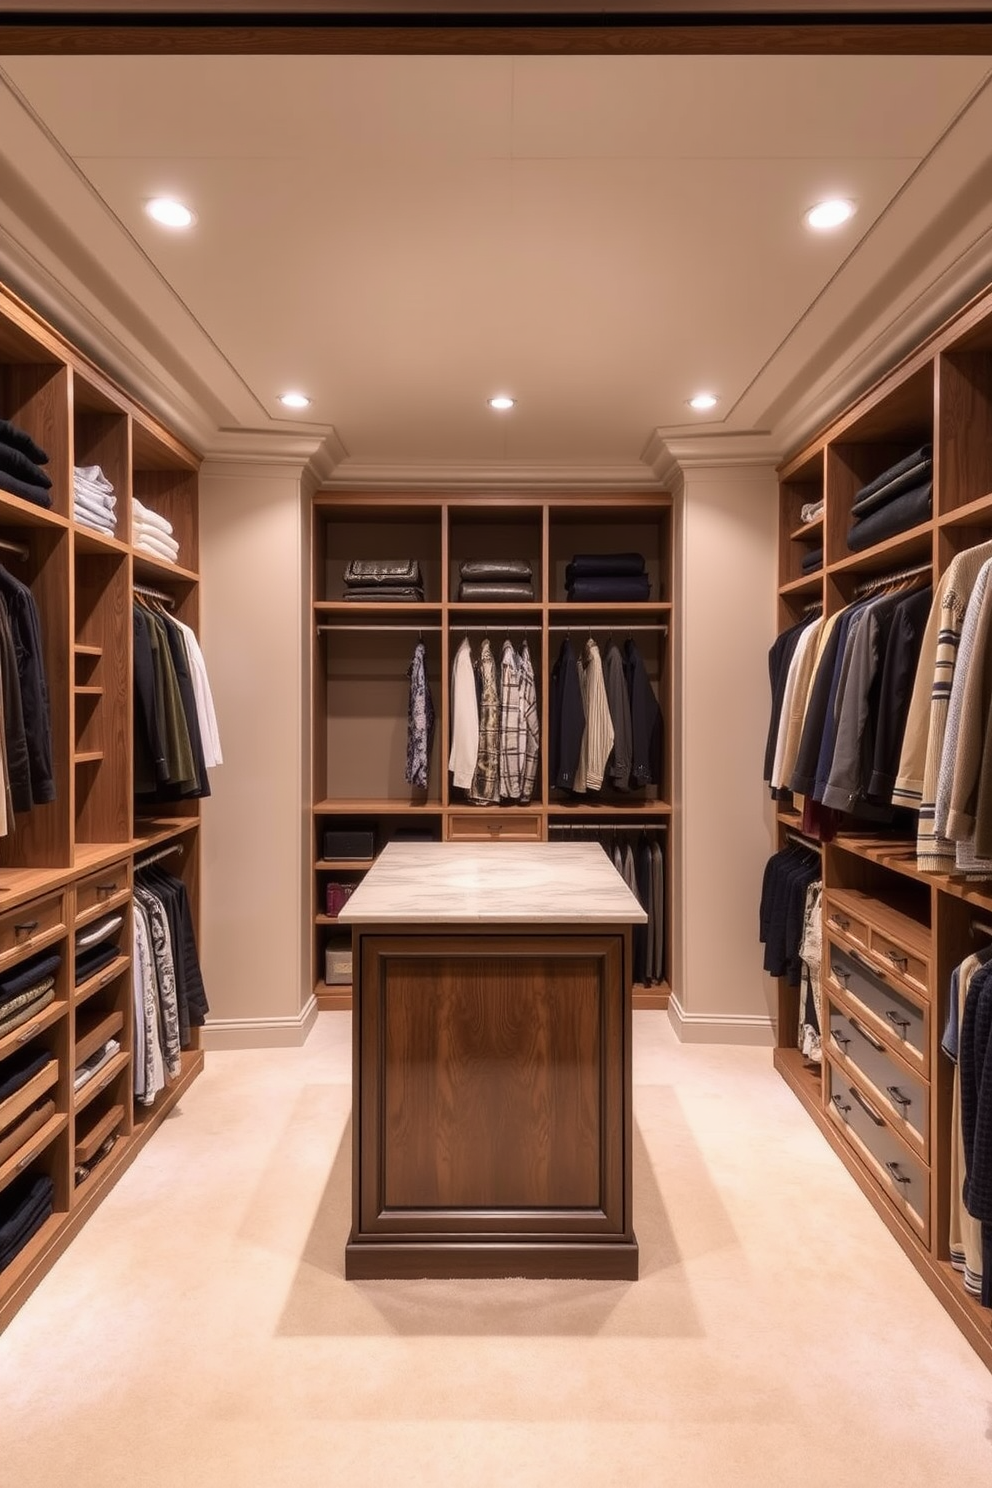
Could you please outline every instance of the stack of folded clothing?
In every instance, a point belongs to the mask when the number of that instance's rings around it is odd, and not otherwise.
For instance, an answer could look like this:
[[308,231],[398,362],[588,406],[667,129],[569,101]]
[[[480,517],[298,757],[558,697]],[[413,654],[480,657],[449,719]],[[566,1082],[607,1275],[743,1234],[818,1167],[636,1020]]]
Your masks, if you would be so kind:
[[824,549],[822,545],[807,551],[803,558],[801,565],[802,574],[807,575],[821,568],[823,564]]
[[824,501],[821,497],[818,501],[804,504],[801,508],[800,519],[803,524],[809,524],[819,519],[823,515],[824,509]]
[[9,1265],[54,1211],[54,1181],[46,1174],[26,1173],[12,1182],[0,1195],[0,1272]]
[[0,491],[6,491],[45,508],[52,508],[51,479],[40,467],[48,462],[48,454],[36,444],[26,432],[6,420],[0,419]]
[[56,1082],[57,1066],[50,1049],[21,1050],[0,1063],[0,1166],[4,1163],[55,1115],[55,1103],[51,1095],[43,1094],[33,1104],[19,1109],[16,1115],[5,1119],[3,1115],[4,1106],[20,1090],[45,1070],[47,1077],[47,1088]]
[[178,561],[179,545],[172,535],[173,531],[171,523],[161,515],[145,507],[135,497],[132,501],[132,540],[134,547],[155,557],[174,563]]
[[99,465],[73,468],[74,493],[74,516],[76,521],[101,531],[111,536],[115,535],[117,522],[116,501],[113,485],[107,478]]
[[380,560],[352,560],[345,566],[343,599],[351,601],[366,602],[423,602],[424,591],[419,562],[415,559]]
[[566,568],[566,597],[571,601],[595,602],[604,601],[618,602],[645,601],[650,598],[650,580],[645,571],[645,558],[639,553],[619,553],[615,554],[576,554]]
[[119,911],[107,916],[77,932],[75,939],[76,954],[75,959],[75,982],[77,986],[90,978],[120,955],[119,943],[113,938],[123,923],[123,916]]
[[531,562],[521,559],[464,560],[459,567],[460,578],[458,600],[468,602],[509,602],[530,601],[534,599]]
[[121,1048],[120,1042],[115,1038],[109,1038],[87,1059],[77,1067],[74,1072],[73,1083],[74,1091],[78,1091],[93,1079],[99,1071],[119,1053]]
[[852,507],[852,525],[847,537],[847,545],[850,551],[860,551],[925,521],[930,517],[932,508],[932,445],[926,444],[885,470],[874,480],[857,492]]
[[55,952],[45,952],[19,964],[0,977],[0,1036],[4,1036],[39,1012],[55,999],[55,974],[61,964],[61,955]]

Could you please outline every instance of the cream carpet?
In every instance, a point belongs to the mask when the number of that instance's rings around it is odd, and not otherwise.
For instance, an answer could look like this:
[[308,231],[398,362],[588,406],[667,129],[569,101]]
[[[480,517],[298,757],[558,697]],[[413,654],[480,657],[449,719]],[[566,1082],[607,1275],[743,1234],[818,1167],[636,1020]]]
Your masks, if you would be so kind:
[[987,1488],[992,1481],[992,1378],[955,1329],[771,1067],[769,1051],[678,1045],[663,1013],[635,1014],[635,1225],[642,1253],[639,1282],[344,1282],[341,1252],[349,1226],[350,1021],[346,1015],[323,1014],[305,1049],[210,1054],[205,1073],[0,1339],[0,1483],[5,1488],[376,1488],[394,1485],[488,1488],[733,1485],[737,1488]]

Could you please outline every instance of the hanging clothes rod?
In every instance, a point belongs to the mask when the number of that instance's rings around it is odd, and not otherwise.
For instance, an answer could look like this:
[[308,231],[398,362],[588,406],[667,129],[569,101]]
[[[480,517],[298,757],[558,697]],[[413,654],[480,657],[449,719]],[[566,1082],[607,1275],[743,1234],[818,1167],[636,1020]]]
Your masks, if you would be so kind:
[[643,632],[649,632],[668,635],[668,625],[654,625],[640,624],[628,625],[621,623],[589,624],[581,621],[574,624],[552,625],[548,627],[549,632],[562,632],[569,633],[573,630],[577,632],[606,631],[611,634],[615,631],[620,633]]
[[667,821],[651,824],[618,822],[560,823],[550,822],[549,832],[575,833],[620,832],[667,832]]
[[175,608],[175,600],[173,596],[157,589],[137,583],[133,585],[134,592],[148,598],[156,600],[164,604],[170,609]]
[[529,626],[503,625],[495,622],[491,625],[476,625],[470,626],[454,625],[450,628],[457,633],[488,633],[490,629],[497,631],[501,630],[518,634],[523,633],[540,633],[542,627],[533,625]]
[[30,555],[30,550],[27,545],[5,538],[0,538],[0,551],[9,553],[23,560],[27,560]]
[[971,929],[973,934],[980,934],[992,939],[992,924],[977,918],[973,918],[971,922]]
[[371,624],[341,623],[343,624],[318,624],[316,628],[318,632],[357,631],[368,633],[389,632],[437,632],[442,630],[442,626],[435,624],[431,625],[411,624],[389,624],[385,625]]
[[924,575],[930,575],[932,571],[932,566],[929,562],[887,574],[873,577],[856,586],[853,592],[854,597],[866,595],[878,589]]
[[171,855],[181,855],[185,852],[183,842],[174,842],[162,848],[155,850],[135,861],[134,867],[136,871]]
[[822,845],[817,839],[813,838],[794,830],[789,829],[786,833],[786,837],[787,841],[808,849],[814,851],[819,852]]

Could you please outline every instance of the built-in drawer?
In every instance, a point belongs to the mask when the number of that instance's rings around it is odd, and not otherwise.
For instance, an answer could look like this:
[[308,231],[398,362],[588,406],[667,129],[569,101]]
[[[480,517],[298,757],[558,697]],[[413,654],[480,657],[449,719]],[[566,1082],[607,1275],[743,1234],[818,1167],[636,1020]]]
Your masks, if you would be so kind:
[[859,1156],[893,1206],[910,1224],[925,1243],[929,1243],[929,1199],[930,1171],[920,1158],[911,1153],[886,1120],[884,1113],[849,1072],[835,1066],[828,1051],[826,1064],[827,1106],[831,1118]]
[[924,1079],[929,1079],[929,1003],[923,999],[917,1001],[908,988],[895,988],[870,964],[855,951],[843,949],[828,937],[825,958],[828,969],[828,982],[846,993],[845,1001],[881,1041],[902,1055]]
[[75,888],[76,901],[75,918],[77,924],[82,920],[98,916],[98,912],[120,903],[130,893],[129,861],[124,860],[108,866],[77,881]]
[[502,812],[469,811],[452,813],[448,818],[448,839],[454,841],[506,840],[542,841],[542,822],[540,814],[510,808]]
[[911,1071],[854,1012],[847,1008],[835,993],[827,993],[827,1012],[832,1054],[836,1054],[842,1070],[851,1067],[854,1075],[870,1084],[869,1093],[873,1102],[877,1102],[894,1128],[925,1161],[929,1161],[929,1085],[917,1074]]
[[834,903],[828,898],[825,905],[824,921],[827,928],[838,931],[848,939],[867,949],[870,943],[869,927],[866,921],[849,912],[847,908]]
[[875,928],[870,929],[870,950],[876,960],[925,994],[929,991],[928,962],[908,947]]
[[60,892],[47,898],[29,902],[0,916],[0,967],[4,968],[51,937],[52,933],[65,926],[64,894]]

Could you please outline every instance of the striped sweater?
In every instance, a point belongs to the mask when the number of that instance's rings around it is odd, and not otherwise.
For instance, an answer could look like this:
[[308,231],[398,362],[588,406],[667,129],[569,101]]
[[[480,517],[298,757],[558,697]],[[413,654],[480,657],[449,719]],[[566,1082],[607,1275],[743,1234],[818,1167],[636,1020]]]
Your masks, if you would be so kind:
[[917,855],[918,867],[923,872],[953,872],[955,862],[954,845],[937,834],[935,826],[935,806],[950,694],[952,688],[959,639],[970,595],[983,564],[992,556],[992,541],[957,554],[938,583],[927,624],[907,720],[898,775],[892,798],[894,806],[918,807]]

